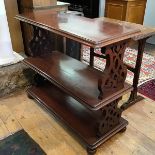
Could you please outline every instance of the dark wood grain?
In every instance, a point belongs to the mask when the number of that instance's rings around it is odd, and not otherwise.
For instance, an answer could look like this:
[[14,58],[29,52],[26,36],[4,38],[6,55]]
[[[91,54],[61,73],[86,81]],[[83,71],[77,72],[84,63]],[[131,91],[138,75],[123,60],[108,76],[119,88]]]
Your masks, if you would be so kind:
[[86,17],[81,17],[61,12],[57,12],[49,10],[46,10],[42,11],[38,11],[30,12],[19,15],[15,17],[20,20],[43,28],[53,32],[64,36],[82,43],[95,47],[100,47],[126,39],[133,37],[134,37],[136,32],[139,32],[139,30],[133,26],[123,24],[108,22],[103,20],[84,18]]
[[47,82],[47,83],[41,86],[42,87],[38,87],[32,86],[34,87],[27,89],[28,94],[35,98],[42,106],[44,106],[51,112],[56,116],[77,134],[86,144],[88,148],[94,149],[100,145],[109,138],[115,134],[120,131],[128,124],[127,121],[122,118],[120,120],[119,124],[115,126],[112,130],[99,137],[96,136],[96,122],[97,118],[101,115],[101,111],[94,111],[93,113],[83,106],[78,102],[74,99],[66,94],[56,87]]
[[[94,154],[98,146],[118,132],[126,128],[127,122],[121,117],[122,113],[122,109],[117,106],[122,96],[133,89],[130,85],[125,83],[126,72],[127,68],[123,63],[123,58],[125,49],[128,44],[129,40],[137,34],[139,30],[133,26],[126,24],[113,22],[109,22],[103,19],[89,19],[84,17],[80,17],[65,13],[46,10],[47,11],[40,11],[30,12],[26,14],[18,15],[15,17],[21,21],[33,25],[37,30],[39,26],[40,31],[45,30],[58,34],[83,44],[89,45],[91,48],[91,59],[92,63],[89,65],[93,66],[94,48],[97,47],[101,47],[103,56],[106,57],[106,65],[103,72],[97,70],[74,59],[59,52],[53,51],[48,54],[45,49],[50,50],[43,44],[39,44],[43,42],[43,38],[38,36],[41,32],[34,31],[34,37],[35,33],[39,33],[34,38],[35,42],[33,47],[39,47],[40,51],[38,53],[36,49],[31,48],[35,54],[31,57],[26,58],[23,62],[32,69],[38,73],[36,80],[37,84],[35,87],[28,89],[29,96],[33,97],[40,103],[46,107],[62,120],[66,124],[78,134],[87,145],[88,154]],[[46,37],[48,41],[50,37]],[[38,37],[40,40],[37,42]]]
[[51,54],[45,55],[38,57],[31,57],[24,59],[24,63],[37,72],[54,83],[59,87],[67,92],[76,99],[81,102],[90,109],[95,110],[100,108],[111,102],[125,93],[132,90],[132,86],[125,83],[124,88],[120,89],[105,90],[103,92],[103,99],[101,100],[98,99],[99,94],[98,85],[98,79],[102,77],[103,76],[103,72],[101,72],[92,68],[87,65],[80,62],[75,59],[74,59],[59,52],[54,52],[54,50]]

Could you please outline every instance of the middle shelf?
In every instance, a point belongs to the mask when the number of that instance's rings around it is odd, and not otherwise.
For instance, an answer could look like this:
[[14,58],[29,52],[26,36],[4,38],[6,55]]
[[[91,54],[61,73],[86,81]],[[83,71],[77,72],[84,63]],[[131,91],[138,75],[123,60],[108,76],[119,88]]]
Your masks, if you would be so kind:
[[53,52],[47,55],[44,55],[36,57],[30,57],[26,58],[23,62],[32,69],[36,71],[36,72],[40,74],[51,82],[62,90],[64,91],[82,104],[84,105],[91,110],[97,110],[109,103],[120,97],[127,92],[132,90],[132,86],[126,83],[124,84],[124,88],[119,90],[115,89],[108,91],[110,90],[105,90],[103,93],[103,99],[101,100],[98,99],[99,92],[98,87],[98,79],[102,77],[104,73],[91,67],[79,61],[61,53],[57,51],[53,51]]

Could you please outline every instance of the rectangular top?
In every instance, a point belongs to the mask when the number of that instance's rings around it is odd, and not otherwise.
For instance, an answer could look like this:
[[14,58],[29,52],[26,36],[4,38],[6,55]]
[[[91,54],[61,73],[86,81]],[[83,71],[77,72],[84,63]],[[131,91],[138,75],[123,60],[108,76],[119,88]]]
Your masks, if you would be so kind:
[[91,46],[92,47],[102,47],[116,42],[134,37],[139,30],[133,26],[121,23],[114,23],[102,20],[95,19],[91,19],[79,16],[72,15],[71,13],[58,12],[50,10],[42,10],[44,11],[39,11],[29,12],[19,15],[15,17],[21,21],[22,21],[48,30],[66,37],[87,45]]

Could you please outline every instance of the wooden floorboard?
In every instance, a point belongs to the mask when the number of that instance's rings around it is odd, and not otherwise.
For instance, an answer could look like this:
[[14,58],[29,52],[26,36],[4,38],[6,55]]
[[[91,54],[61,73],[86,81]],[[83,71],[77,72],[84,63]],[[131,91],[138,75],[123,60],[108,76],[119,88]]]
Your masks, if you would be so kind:
[[[0,99],[0,139],[1,139],[23,128],[43,149],[48,155],[59,155],[63,153],[63,155],[85,155],[87,154],[84,147],[78,139],[73,133],[60,123],[44,109],[41,107],[33,100],[28,99],[25,92],[18,92],[13,95]],[[123,113],[123,117],[129,121],[126,132],[117,134],[98,148],[96,155],[155,155],[155,102],[149,99],[145,99],[129,108]]]

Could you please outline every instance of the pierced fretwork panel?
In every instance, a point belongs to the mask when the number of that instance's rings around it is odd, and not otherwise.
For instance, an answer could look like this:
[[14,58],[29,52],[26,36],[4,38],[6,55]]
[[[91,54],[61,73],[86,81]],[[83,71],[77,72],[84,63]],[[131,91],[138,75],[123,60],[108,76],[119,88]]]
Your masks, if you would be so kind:
[[98,88],[100,92],[99,99],[103,99],[102,98],[104,92],[104,89],[120,89],[124,87],[124,83],[126,78],[127,72],[127,67],[124,65],[123,60],[125,50],[127,46],[128,40],[126,40],[121,42],[120,42],[114,45],[109,46],[105,51],[106,60],[106,64],[105,68],[103,72],[103,76],[98,82]]
[[52,51],[52,44],[50,40],[51,40],[51,36],[49,31],[45,30],[35,26],[33,26],[33,37],[29,44],[30,55],[33,56],[41,55],[49,53]]
[[117,107],[118,103],[121,98],[119,98],[107,105],[103,108],[101,110],[102,115],[101,115],[98,125],[97,132],[97,136],[101,136],[112,129],[120,123],[120,121],[122,110]]

